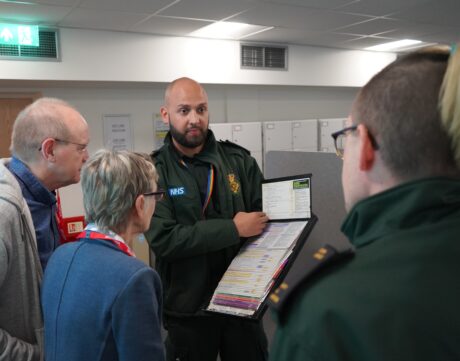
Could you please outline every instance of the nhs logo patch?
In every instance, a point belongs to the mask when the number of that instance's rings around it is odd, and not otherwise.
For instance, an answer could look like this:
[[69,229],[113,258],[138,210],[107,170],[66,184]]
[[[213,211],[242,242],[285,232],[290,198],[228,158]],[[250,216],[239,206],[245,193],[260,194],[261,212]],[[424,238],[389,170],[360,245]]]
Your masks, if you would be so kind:
[[169,188],[168,191],[170,197],[182,196],[185,195],[185,187],[176,187],[174,188]]

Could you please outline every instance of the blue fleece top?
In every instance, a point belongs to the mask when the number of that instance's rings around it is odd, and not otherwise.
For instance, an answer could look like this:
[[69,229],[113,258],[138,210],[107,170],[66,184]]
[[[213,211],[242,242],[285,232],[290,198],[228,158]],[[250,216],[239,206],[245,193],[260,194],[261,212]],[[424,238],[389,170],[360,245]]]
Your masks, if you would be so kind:
[[42,268],[44,270],[52,253],[57,247],[59,243],[60,236],[56,221],[56,198],[54,192],[50,192],[32,173],[28,167],[20,160],[13,156],[10,163],[8,164],[8,168],[17,179],[22,191],[22,193],[27,203],[31,213],[36,234],[39,256]]
[[61,246],[53,253],[44,276],[42,287],[42,305],[45,327],[45,360],[50,361],[116,361],[164,361],[164,353],[161,335],[162,292],[160,279],[155,271],[136,258],[128,256],[115,245],[108,241],[99,239],[81,239],[80,241],[67,243]]

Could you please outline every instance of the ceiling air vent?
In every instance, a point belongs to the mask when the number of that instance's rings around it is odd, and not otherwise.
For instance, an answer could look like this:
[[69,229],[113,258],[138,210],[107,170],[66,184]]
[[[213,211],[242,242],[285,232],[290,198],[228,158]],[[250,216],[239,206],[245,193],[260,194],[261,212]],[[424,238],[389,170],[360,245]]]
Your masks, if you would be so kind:
[[241,68],[248,68],[252,69],[256,68],[261,69],[287,69],[287,47],[283,47],[246,45],[241,45]]
[[0,59],[25,60],[59,60],[58,43],[58,29],[53,29],[44,28],[39,30],[39,46],[13,45],[6,45],[0,44]]

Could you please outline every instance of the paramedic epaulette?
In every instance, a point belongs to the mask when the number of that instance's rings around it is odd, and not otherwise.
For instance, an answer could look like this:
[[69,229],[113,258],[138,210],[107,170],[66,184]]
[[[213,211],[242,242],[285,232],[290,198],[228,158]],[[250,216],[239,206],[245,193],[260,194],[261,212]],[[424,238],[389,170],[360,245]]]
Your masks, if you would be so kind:
[[295,289],[302,284],[304,280],[310,277],[320,269],[334,261],[353,254],[354,252],[353,248],[340,252],[334,247],[328,244],[316,249],[310,251],[304,259],[305,266],[302,268],[296,268],[295,272],[289,272],[285,279],[269,296],[268,305],[277,312],[281,312],[286,305],[289,299],[293,294]]
[[158,148],[160,149],[155,150],[150,153],[150,157],[152,158],[152,161],[154,161],[156,157],[160,152],[161,148]]
[[231,142],[227,140],[223,141],[224,140],[219,140],[220,143],[224,145],[229,146],[234,148],[239,149],[244,151],[250,155],[250,151],[242,146],[235,143]]

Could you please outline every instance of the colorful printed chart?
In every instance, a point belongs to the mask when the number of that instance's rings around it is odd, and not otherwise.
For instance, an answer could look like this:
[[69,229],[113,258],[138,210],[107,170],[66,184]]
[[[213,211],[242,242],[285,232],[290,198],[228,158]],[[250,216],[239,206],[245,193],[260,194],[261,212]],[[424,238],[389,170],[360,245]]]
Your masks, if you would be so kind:
[[307,225],[308,221],[269,223],[263,234],[248,241],[241,249],[228,268],[215,291],[207,310],[242,316],[251,316],[257,311],[265,299],[273,285],[276,278],[286,263],[302,231]]

